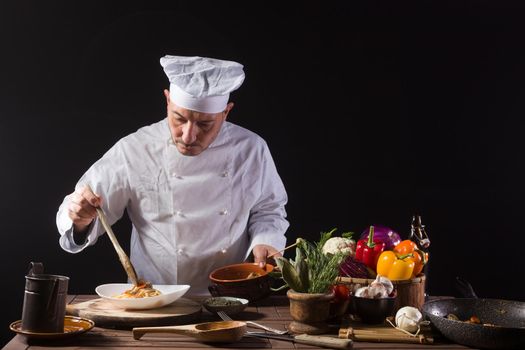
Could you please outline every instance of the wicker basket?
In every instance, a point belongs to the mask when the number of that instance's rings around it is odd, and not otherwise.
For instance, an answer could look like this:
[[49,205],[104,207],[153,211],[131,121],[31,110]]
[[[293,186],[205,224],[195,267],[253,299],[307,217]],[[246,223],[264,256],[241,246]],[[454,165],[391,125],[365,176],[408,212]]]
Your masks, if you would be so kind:
[[[404,306],[412,306],[421,309],[425,301],[425,282],[426,278],[424,274],[420,274],[415,278],[408,280],[404,280],[392,281],[393,285],[397,292],[397,295],[394,308],[394,314],[400,308]],[[349,289],[353,292],[359,288],[369,285],[375,279],[369,279],[345,277],[340,277],[339,282],[348,285]]]

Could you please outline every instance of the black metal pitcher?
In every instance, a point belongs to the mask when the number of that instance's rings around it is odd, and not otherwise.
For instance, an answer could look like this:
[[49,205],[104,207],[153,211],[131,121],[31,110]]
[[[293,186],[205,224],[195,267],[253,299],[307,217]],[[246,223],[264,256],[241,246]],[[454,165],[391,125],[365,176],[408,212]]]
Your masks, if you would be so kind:
[[65,276],[46,274],[43,273],[43,264],[39,262],[31,262],[29,273],[25,276],[26,280],[22,316],[22,330],[27,332],[50,333],[64,333],[64,321],[69,278]]

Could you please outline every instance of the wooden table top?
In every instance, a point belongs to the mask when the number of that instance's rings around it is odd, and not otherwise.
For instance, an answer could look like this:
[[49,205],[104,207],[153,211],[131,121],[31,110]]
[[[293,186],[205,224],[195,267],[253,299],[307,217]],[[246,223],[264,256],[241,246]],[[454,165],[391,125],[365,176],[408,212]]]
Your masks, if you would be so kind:
[[[315,349],[317,347],[280,340],[246,337],[237,343],[227,344],[205,344],[187,336],[174,334],[147,334],[140,340],[134,340],[130,330],[107,329],[95,327],[88,332],[68,338],[53,340],[46,340],[30,339],[23,335],[18,334],[2,349],[7,350],[20,350],[24,349],[39,350],[60,348],[61,350],[70,349],[94,349],[98,348],[111,349],[133,349],[154,348],[159,350],[176,348],[181,350],[188,349],[195,350],[212,348],[243,349],[261,349],[265,348],[276,349]],[[272,296],[253,305],[248,306],[241,314],[234,315],[234,319],[255,321],[276,328],[284,330],[292,320],[290,315],[288,299],[284,296]],[[354,342],[353,349],[472,349],[463,346],[442,341],[437,341],[432,345],[397,343],[382,343]],[[71,295],[68,299],[69,303],[83,302],[98,297],[94,295]],[[212,314],[203,309],[200,322],[215,321],[219,320],[218,316]],[[338,332],[338,326],[334,325],[331,335],[336,336]]]

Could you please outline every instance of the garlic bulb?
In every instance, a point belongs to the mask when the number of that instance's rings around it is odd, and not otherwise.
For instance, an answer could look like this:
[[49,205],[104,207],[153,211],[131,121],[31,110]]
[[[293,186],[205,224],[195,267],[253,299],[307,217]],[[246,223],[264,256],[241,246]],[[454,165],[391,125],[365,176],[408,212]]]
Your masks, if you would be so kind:
[[370,287],[376,287],[380,285],[384,288],[386,293],[386,297],[391,294],[394,288],[392,282],[386,277],[379,275],[378,274],[376,278],[370,285]]
[[402,329],[411,333],[418,331],[419,326],[423,319],[421,312],[417,308],[409,306],[406,306],[399,309],[396,314],[395,320],[397,327]]
[[390,279],[389,279],[386,277],[378,275],[377,278],[378,279],[380,283],[384,285],[386,289],[388,294],[390,294],[393,292],[394,288],[393,284]]
[[354,296],[359,297],[366,298],[370,298],[368,291],[368,287],[361,287],[355,291]]
[[356,290],[354,294],[355,296],[359,297],[375,299],[383,298],[387,298],[393,290],[393,284],[388,278],[378,275],[374,281],[370,283],[370,285],[366,287],[362,287]]
[[387,298],[388,296],[387,290],[383,284],[379,283],[373,283],[368,287],[368,291],[371,298],[379,299],[380,298]]

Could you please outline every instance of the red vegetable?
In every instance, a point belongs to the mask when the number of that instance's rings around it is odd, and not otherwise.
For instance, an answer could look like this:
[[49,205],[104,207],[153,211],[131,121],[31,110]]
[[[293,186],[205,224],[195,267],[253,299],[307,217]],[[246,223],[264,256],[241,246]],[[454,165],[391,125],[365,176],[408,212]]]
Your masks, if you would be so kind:
[[[385,250],[393,250],[395,246],[401,242],[401,238],[399,234],[390,228],[380,225],[373,225],[374,229],[374,242],[377,240],[385,243]],[[369,234],[369,229],[363,231],[359,239],[367,239]]]
[[365,264],[356,260],[352,256],[348,256],[344,262],[340,265],[339,271],[339,275],[345,277],[362,278],[366,279],[368,278],[375,277],[375,271],[371,271]]
[[340,302],[348,300],[350,297],[350,291],[348,287],[346,285],[342,284],[337,284],[332,286],[332,290],[334,291],[335,297],[335,302]]
[[355,257],[356,260],[362,262],[371,269],[375,271],[376,269],[377,263],[379,256],[385,249],[386,243],[374,238],[374,226],[370,226],[369,234],[367,239],[362,239],[357,242]]

